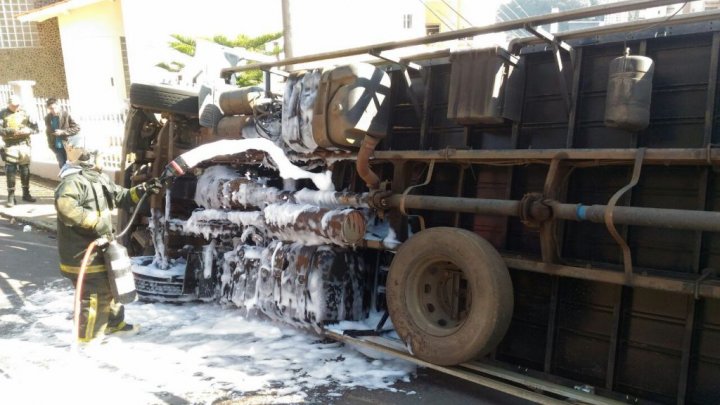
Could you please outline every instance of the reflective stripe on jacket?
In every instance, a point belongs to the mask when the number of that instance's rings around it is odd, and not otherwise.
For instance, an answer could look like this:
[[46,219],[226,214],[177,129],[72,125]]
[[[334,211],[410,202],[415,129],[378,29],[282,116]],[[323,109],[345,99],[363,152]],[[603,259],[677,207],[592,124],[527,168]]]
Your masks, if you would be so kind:
[[[55,205],[57,212],[57,232],[58,248],[60,259],[60,270],[65,273],[78,274],[84,253],[89,244],[101,236],[112,233],[112,223],[111,210],[117,207],[127,209],[133,207],[138,201],[141,196],[136,188],[128,190],[113,183],[107,176],[92,169],[84,169],[74,173],[64,176],[55,191]],[[89,273],[105,271],[103,256],[96,252],[92,256],[87,268]]]

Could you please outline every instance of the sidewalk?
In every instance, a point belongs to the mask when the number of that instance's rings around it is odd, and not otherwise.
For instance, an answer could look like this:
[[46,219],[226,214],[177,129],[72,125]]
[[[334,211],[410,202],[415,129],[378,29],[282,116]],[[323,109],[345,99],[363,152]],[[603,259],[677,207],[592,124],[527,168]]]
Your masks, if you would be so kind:
[[6,207],[7,195],[6,177],[4,172],[0,172],[0,216],[12,219],[20,223],[28,224],[35,228],[42,229],[51,232],[56,232],[56,212],[54,204],[54,190],[59,182],[35,176],[31,176],[30,189],[31,195],[38,200],[34,203],[26,203],[22,201],[22,190],[20,183],[19,174],[16,183],[16,197],[18,204],[11,208]]
[[[19,174],[16,180],[16,199],[18,204],[11,208],[6,207],[7,195],[6,177],[4,171],[4,166],[0,160],[0,216],[10,219],[23,224],[28,224],[34,228],[41,229],[55,234],[57,230],[57,217],[54,202],[54,191],[60,180],[54,180],[38,176],[31,173],[30,190],[31,195],[38,200],[34,203],[27,203],[22,200],[22,189],[20,183]],[[113,224],[117,224],[117,210],[113,210],[112,215]]]

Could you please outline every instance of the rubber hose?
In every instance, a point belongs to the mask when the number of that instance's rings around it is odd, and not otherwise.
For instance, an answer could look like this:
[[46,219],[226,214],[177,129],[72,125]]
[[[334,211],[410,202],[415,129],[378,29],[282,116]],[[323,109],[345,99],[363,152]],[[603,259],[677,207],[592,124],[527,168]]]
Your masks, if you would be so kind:
[[90,257],[97,244],[97,239],[88,245],[82,260],[81,265],[76,284],[74,311],[74,320],[73,333],[76,339],[79,339],[79,330],[80,312],[82,292],[82,288],[85,274]]

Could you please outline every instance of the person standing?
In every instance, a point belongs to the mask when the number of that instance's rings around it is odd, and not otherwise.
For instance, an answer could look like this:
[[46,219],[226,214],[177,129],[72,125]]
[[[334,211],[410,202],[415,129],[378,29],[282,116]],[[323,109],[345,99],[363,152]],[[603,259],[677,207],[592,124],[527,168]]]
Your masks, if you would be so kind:
[[30,174],[31,146],[30,135],[37,132],[38,126],[21,106],[20,98],[16,95],[11,95],[8,100],[8,106],[0,112],[0,135],[5,143],[2,156],[5,161],[5,167],[7,183],[7,206],[11,207],[16,204],[15,193],[16,175],[19,170],[23,194],[23,201],[34,203],[36,199],[31,196],[29,189]]
[[55,153],[58,163],[60,169],[67,162],[67,156],[64,145],[65,141],[69,136],[76,135],[80,130],[80,126],[76,123],[68,112],[61,110],[58,104],[57,99],[53,98],[49,98],[46,103],[48,113],[44,118],[46,135],[49,148]]
[[[55,191],[55,205],[57,213],[57,237],[61,274],[72,281],[76,288],[83,255],[90,243],[100,238],[113,234],[111,212],[116,207],[128,209],[136,205],[144,193],[159,193],[163,185],[157,180],[152,180],[129,189],[114,184],[102,171],[102,158],[98,149],[86,144],[87,139],[82,134],[69,137],[65,144],[68,160],[61,170],[60,175],[61,181]],[[123,304],[114,301],[103,255],[95,251],[87,266],[81,293],[80,314],[77,338],[82,342],[87,342],[104,334],[137,332],[137,326],[125,322]]]

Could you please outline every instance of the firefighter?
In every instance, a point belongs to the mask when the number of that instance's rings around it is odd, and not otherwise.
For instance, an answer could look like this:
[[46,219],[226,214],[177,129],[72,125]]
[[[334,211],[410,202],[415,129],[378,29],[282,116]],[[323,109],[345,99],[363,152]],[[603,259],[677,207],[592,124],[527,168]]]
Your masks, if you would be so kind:
[[[68,158],[68,162],[60,172],[61,181],[55,191],[55,205],[57,212],[57,235],[61,274],[70,279],[77,289],[77,281],[82,259],[89,244],[99,238],[113,233],[111,211],[115,207],[129,209],[136,205],[144,193],[159,193],[163,185],[156,179],[128,189],[115,185],[102,171],[102,158],[99,150],[86,143],[90,140],[81,134],[69,137],[65,145]],[[111,291],[102,253],[95,252],[88,263],[82,287],[78,339],[82,342],[87,342],[98,336],[115,333],[135,333],[139,328],[124,321],[124,306],[114,301]]]
[[23,192],[22,201],[33,203],[37,200],[31,196],[29,189],[31,152],[30,141],[30,135],[38,131],[38,126],[21,106],[20,98],[16,95],[11,95],[8,100],[8,106],[0,112],[0,133],[5,145],[2,151],[2,157],[5,162],[5,166],[7,185],[7,206],[12,207],[17,203],[15,196],[16,173],[20,171],[21,184]]

